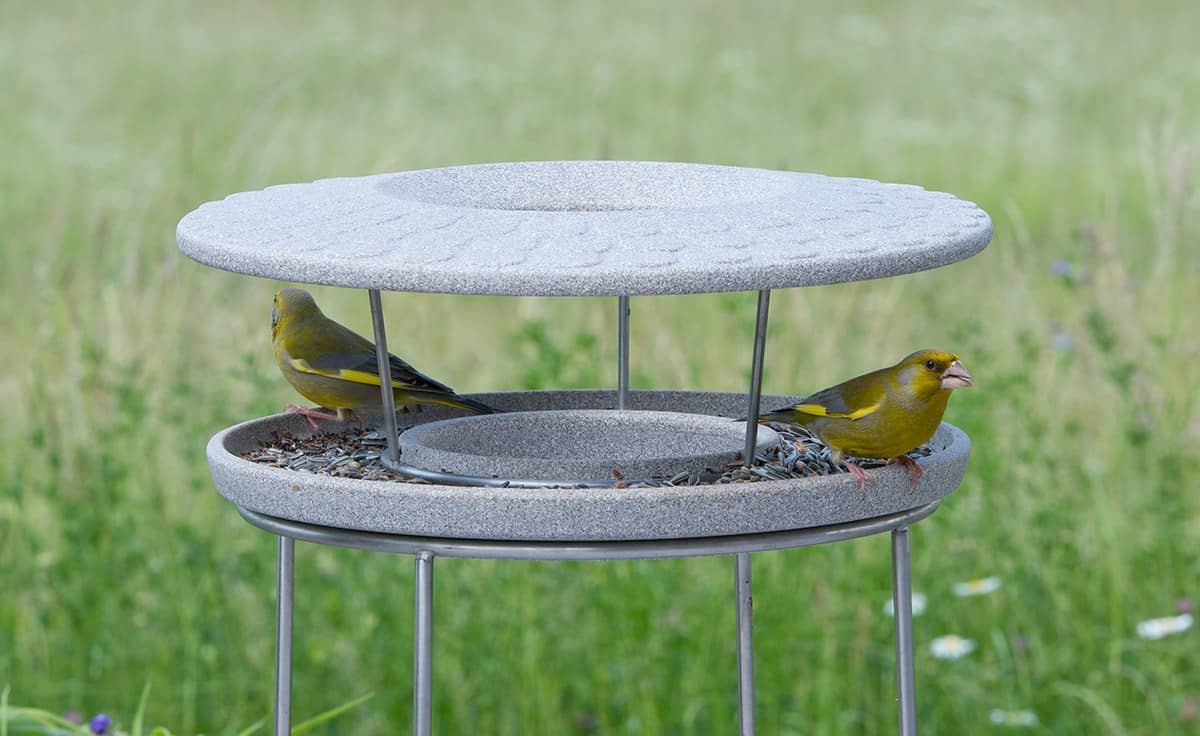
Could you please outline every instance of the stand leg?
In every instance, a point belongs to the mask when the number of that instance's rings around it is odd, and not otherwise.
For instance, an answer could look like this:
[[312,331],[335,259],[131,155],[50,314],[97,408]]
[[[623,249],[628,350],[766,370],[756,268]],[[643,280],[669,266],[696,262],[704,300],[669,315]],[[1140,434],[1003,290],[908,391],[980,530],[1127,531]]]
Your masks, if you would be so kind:
[[431,735],[432,683],[432,622],[433,554],[428,552],[420,552],[415,559],[414,661],[414,736],[427,736]]
[[916,736],[916,725],[913,637],[912,632],[911,575],[909,533],[908,527],[901,527],[892,531],[893,574],[893,597],[896,633],[896,657],[900,736]]
[[739,736],[752,736],[755,732],[754,709],[754,683],[751,572],[751,553],[737,553],[735,558],[736,619],[739,697]]
[[288,736],[290,732],[290,713],[294,584],[294,539],[280,535],[278,540],[277,585],[276,672],[274,736]]

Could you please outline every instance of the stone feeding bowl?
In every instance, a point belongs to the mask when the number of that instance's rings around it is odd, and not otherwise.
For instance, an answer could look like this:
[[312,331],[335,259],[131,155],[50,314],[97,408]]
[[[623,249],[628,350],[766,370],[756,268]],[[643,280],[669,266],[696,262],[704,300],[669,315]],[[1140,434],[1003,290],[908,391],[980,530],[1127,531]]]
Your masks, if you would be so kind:
[[[314,432],[305,420],[297,415],[282,414],[241,423],[214,435],[207,448],[216,489],[237,506],[271,516],[325,526],[407,535],[480,539],[539,540],[645,540],[733,535],[805,528],[881,516],[926,505],[954,491],[965,473],[971,443],[961,430],[944,423],[930,443],[932,454],[917,460],[925,472],[915,489],[903,467],[891,466],[872,470],[873,479],[862,493],[849,473],[747,483],[653,487],[500,487],[341,478],[267,466],[241,457],[284,433],[305,437]],[[745,411],[745,396],[739,393],[631,390],[628,403],[636,413],[671,410],[723,422],[744,432],[744,425],[730,420]],[[470,396],[503,411],[540,413],[550,405],[569,411],[598,411],[613,406],[617,396],[612,390],[490,392]],[[438,408],[404,416],[418,428],[454,423],[449,410]],[[768,395],[762,401],[773,406],[795,397]]]
[[[750,398],[759,392],[769,290],[888,277],[946,265],[976,254],[991,238],[991,220],[975,204],[910,185],[758,169],[658,162],[558,161],[464,166],[277,186],[205,204],[182,219],[177,232],[180,249],[203,264],[260,277],[370,289],[378,343],[385,336],[378,290],[525,296],[616,296],[622,320],[619,391],[540,391],[474,395],[506,414],[466,418],[438,408],[400,418],[418,425],[390,438],[389,459],[448,476],[441,481],[399,482],[330,477],[257,464],[240,456],[282,431],[301,436],[312,431],[301,417],[282,415],[255,420],[224,430],[209,442],[209,460],[218,490],[239,507],[277,518],[346,529],[465,539],[510,540],[646,540],[745,534],[839,524],[917,508],[954,491],[963,476],[970,443],[961,431],[944,424],[935,436],[917,488],[901,467],[878,468],[863,494],[848,474],[721,485],[641,488],[595,487],[503,487],[469,480],[494,477],[558,481],[634,478],[735,461],[742,448],[776,442],[770,431],[730,419],[758,413],[746,394],[676,391],[627,391],[629,297],[750,290],[759,292]],[[391,350],[422,365],[412,346],[392,344]],[[761,406],[769,410],[790,397],[763,396]]]

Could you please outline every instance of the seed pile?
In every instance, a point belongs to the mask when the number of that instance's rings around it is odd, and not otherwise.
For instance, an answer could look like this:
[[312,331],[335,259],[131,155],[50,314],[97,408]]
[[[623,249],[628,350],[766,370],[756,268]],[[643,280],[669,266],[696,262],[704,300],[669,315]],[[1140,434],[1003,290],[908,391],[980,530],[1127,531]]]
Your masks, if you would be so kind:
[[[381,458],[387,447],[386,438],[377,430],[352,428],[340,433],[324,433],[301,439],[287,432],[275,434],[272,441],[264,443],[254,451],[243,453],[244,459],[274,467],[335,477],[414,483],[429,482],[394,472],[384,466]],[[640,480],[623,480],[614,470],[614,486],[620,488],[687,486],[794,479],[849,472],[832,462],[832,451],[804,428],[771,422],[770,427],[780,435],[779,443],[756,454],[753,465],[747,467],[738,462],[721,469],[713,469],[698,473],[684,471],[674,476]],[[885,460],[855,460],[861,467],[869,469],[885,466]],[[918,458],[933,454],[926,445],[909,453],[909,457]]]

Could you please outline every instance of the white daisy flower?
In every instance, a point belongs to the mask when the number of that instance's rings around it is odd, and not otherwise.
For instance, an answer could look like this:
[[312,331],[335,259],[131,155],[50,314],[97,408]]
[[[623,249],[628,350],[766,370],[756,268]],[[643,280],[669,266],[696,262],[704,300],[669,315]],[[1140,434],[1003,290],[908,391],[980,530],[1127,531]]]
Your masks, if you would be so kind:
[[[911,604],[913,616],[919,616],[926,610],[927,602],[927,597],[922,593],[914,591],[911,595]],[[890,598],[885,602],[883,609],[886,615],[893,618],[895,614],[894,605],[894,599]]]
[[942,659],[958,659],[973,651],[976,646],[975,641],[952,634],[936,638],[930,644],[930,650],[935,657]]
[[1177,616],[1152,619],[1140,622],[1137,626],[1137,633],[1141,638],[1154,640],[1160,639],[1166,636],[1183,632],[1190,628],[1193,623],[1193,617],[1189,612]]
[[994,592],[1000,588],[1001,584],[1000,578],[995,576],[980,578],[954,584],[954,594],[958,597],[966,597],[989,594]]
[[1007,711],[1000,709],[993,709],[989,715],[989,719],[992,724],[1005,726],[1022,727],[1032,727],[1037,725],[1039,721],[1035,713],[1031,710],[1025,710]]

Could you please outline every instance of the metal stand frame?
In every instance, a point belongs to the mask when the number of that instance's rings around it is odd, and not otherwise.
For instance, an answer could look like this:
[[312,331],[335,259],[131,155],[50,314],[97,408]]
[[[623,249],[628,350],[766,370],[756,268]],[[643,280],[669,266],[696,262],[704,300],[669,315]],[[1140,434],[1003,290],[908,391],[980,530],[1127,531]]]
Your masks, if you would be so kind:
[[705,538],[620,541],[540,541],[456,539],[388,534],[320,526],[268,516],[240,507],[238,512],[253,525],[278,536],[280,595],[278,599],[277,660],[276,736],[288,734],[289,712],[287,693],[291,678],[292,544],[296,541],[415,556],[414,673],[414,735],[426,736],[432,733],[432,610],[433,562],[435,557],[522,560],[622,560],[734,555],[735,567],[740,736],[754,735],[754,685],[752,644],[750,553],[828,544],[891,531],[893,536],[893,590],[896,620],[897,669],[901,736],[915,736],[915,706],[908,527],[934,512],[939,501],[904,512],[842,524],[795,530]]
[[[904,512],[837,525],[766,533],[687,539],[616,541],[502,541],[419,537],[323,527],[271,517],[240,507],[239,512],[252,524],[278,536],[278,545],[275,736],[290,734],[291,651],[294,592],[294,540],[415,556],[414,599],[413,733],[417,736],[430,736],[432,729],[432,683],[433,563],[435,556],[535,560],[609,560],[734,555],[739,721],[739,736],[755,734],[751,553],[824,544],[891,531],[892,543],[899,727],[901,736],[916,736],[909,535],[908,526],[935,511],[938,501]],[[398,435],[380,291],[369,290],[388,446],[384,464],[400,467]],[[754,461],[761,393],[770,290],[761,290],[758,295],[744,460],[748,466]],[[629,336],[630,296],[619,296],[617,408],[625,409],[629,391]]]

